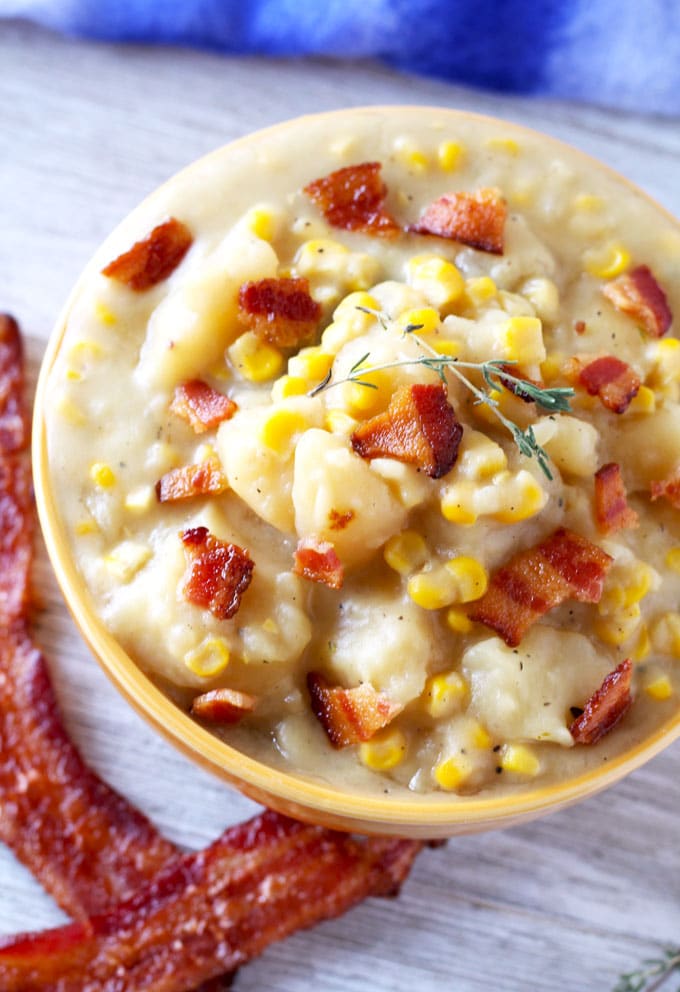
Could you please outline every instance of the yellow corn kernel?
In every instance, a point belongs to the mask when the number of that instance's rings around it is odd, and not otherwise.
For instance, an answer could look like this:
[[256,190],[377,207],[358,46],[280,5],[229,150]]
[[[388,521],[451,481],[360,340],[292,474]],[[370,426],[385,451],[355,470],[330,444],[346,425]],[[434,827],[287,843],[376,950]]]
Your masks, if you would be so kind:
[[429,167],[429,159],[426,153],[412,141],[405,137],[398,137],[394,143],[394,157],[398,162],[414,172],[423,173]]
[[298,353],[290,358],[288,364],[288,372],[291,376],[316,383],[321,381],[328,373],[333,362],[334,356],[317,346],[302,348]]
[[273,402],[277,402],[288,397],[293,396],[303,395],[307,392],[309,387],[306,379],[296,376],[285,374],[274,381],[272,386],[271,397]]
[[294,437],[309,428],[309,421],[299,411],[284,409],[277,409],[272,412],[260,427],[259,437],[263,444],[280,455],[287,456],[291,450]]
[[499,765],[504,771],[528,777],[535,777],[540,769],[540,762],[534,751],[526,745],[520,744],[507,744],[502,749]]
[[518,362],[523,365],[531,365],[543,362],[547,358],[543,340],[541,320],[537,317],[525,316],[509,317],[502,336],[502,341],[508,359]]
[[75,525],[75,532],[77,536],[84,536],[99,532],[99,526],[93,518],[87,518],[82,520]]
[[397,328],[403,332],[408,328],[414,329],[418,335],[423,335],[434,334],[438,331],[440,324],[440,318],[439,314],[434,308],[424,308],[410,309],[402,312],[399,317],[396,323]]
[[181,464],[183,459],[179,451],[175,446],[163,441],[157,441],[152,444],[148,450],[145,460],[145,466],[148,470],[162,474]]
[[463,351],[463,344],[458,340],[448,339],[444,339],[437,337],[433,343],[438,354],[450,357],[456,358],[460,357]]
[[87,423],[87,419],[85,415],[75,402],[65,395],[63,395],[57,400],[56,407],[57,411],[67,422],[73,426],[82,426]]
[[509,198],[512,205],[518,207],[529,207],[534,202],[536,194],[536,184],[525,184],[517,186],[509,192]]
[[276,377],[281,373],[283,365],[283,356],[278,349],[257,337],[251,330],[240,335],[237,339],[227,350],[228,357],[233,367],[242,377],[248,381],[256,383],[264,382]]
[[478,749],[487,750],[493,747],[493,740],[490,734],[482,724],[473,719],[468,732],[471,745]]
[[656,572],[648,565],[644,562],[638,562],[631,571],[630,582],[625,585],[625,593],[624,606],[630,606],[640,602],[648,593],[653,588],[658,584],[658,577]]
[[620,646],[629,641],[640,625],[641,612],[638,604],[634,604],[610,616],[597,620],[595,624],[595,632],[605,643],[615,646]]
[[246,224],[249,230],[257,237],[265,241],[272,241],[276,235],[277,229],[277,220],[274,213],[270,208],[263,206],[255,206],[249,210],[246,219]]
[[468,278],[465,283],[465,302],[474,307],[479,307],[495,297],[497,293],[497,287],[493,279],[488,276]]
[[475,523],[478,516],[474,508],[474,487],[468,483],[460,483],[447,486],[443,492],[440,504],[441,514],[450,522],[461,525],[471,525]]
[[648,380],[651,386],[662,386],[677,382],[680,378],[680,340],[673,338],[665,338],[652,343],[649,350],[655,366],[653,371]]
[[97,487],[104,489],[113,487],[116,482],[116,477],[110,466],[106,463],[96,462],[91,465],[89,472],[90,478]]
[[631,653],[631,657],[634,662],[641,662],[651,653],[651,642],[648,629],[646,624],[642,622],[636,641],[635,645]]
[[628,411],[629,414],[649,414],[655,412],[656,408],[656,397],[654,391],[647,386],[641,385],[636,395],[629,404]]
[[356,382],[347,383],[340,387],[343,391],[343,401],[350,414],[354,415],[360,418],[371,416],[384,408],[391,391],[389,377],[382,371],[363,373],[363,365],[359,365],[354,374],[360,374],[362,381],[372,383],[375,388],[368,387]]
[[427,680],[424,691],[425,707],[430,716],[436,719],[447,718],[460,709],[467,696],[468,690],[467,684],[461,675],[455,671],[433,675]]
[[359,759],[365,766],[374,771],[387,771],[395,767],[403,761],[407,751],[407,740],[402,731],[396,728],[388,728],[377,733],[368,741],[362,743],[359,748]]
[[280,629],[278,624],[271,618],[267,618],[263,623],[262,628],[265,633],[276,635],[280,633]]
[[186,654],[184,660],[186,667],[195,675],[205,678],[211,678],[216,676],[226,669],[230,659],[230,650],[227,642],[221,637],[211,636],[203,640],[197,647]]
[[423,255],[411,258],[407,264],[408,282],[414,289],[422,294],[430,305],[438,310],[456,303],[463,295],[465,288],[465,279],[454,264],[439,256],[431,255]]
[[520,147],[517,141],[511,138],[491,137],[486,142],[486,146],[491,150],[505,153],[513,157],[519,155]]
[[303,243],[297,253],[295,260],[295,266],[298,274],[307,276],[321,273],[336,274],[338,269],[343,270],[347,263],[347,258],[350,254],[349,249],[339,242],[325,238],[316,238]]
[[560,307],[559,291],[555,283],[550,279],[543,277],[534,277],[525,281],[520,290],[521,295],[528,300],[541,320],[550,323],[554,323],[558,320]]
[[516,523],[528,519],[541,511],[547,502],[547,494],[538,481],[527,470],[521,470],[511,479],[508,488],[508,502],[502,509],[492,514],[494,520],[504,523]]
[[592,194],[579,194],[574,200],[572,205],[575,210],[586,213],[593,213],[598,212],[603,208],[604,204],[601,198]]
[[660,674],[653,678],[644,685],[644,692],[656,701],[664,701],[670,698],[673,694],[673,687],[670,678],[665,674]]
[[133,577],[146,563],[152,555],[152,549],[146,545],[129,540],[120,543],[105,556],[104,561],[112,575],[121,582],[129,582]]
[[555,352],[550,352],[540,365],[542,378],[547,383],[551,383],[560,376],[563,367],[565,363],[565,358],[561,353]]
[[463,477],[476,481],[487,479],[506,469],[507,465],[507,458],[501,446],[479,431],[467,430],[464,435],[462,444],[457,461],[457,470]]
[[83,378],[82,374],[78,371],[69,367],[66,371],[66,378],[71,381],[79,381]]
[[680,658],[680,612],[667,612],[657,617],[651,629],[651,640],[655,650],[661,653],[669,654],[676,658]]
[[428,556],[427,546],[422,536],[414,530],[405,530],[399,534],[395,535],[388,540],[384,548],[383,555],[386,562],[392,569],[402,575],[407,575],[422,567],[427,560]]
[[358,421],[341,410],[333,410],[327,411],[324,421],[324,426],[326,430],[333,434],[348,435],[352,433],[358,425]]
[[590,250],[584,253],[583,264],[586,271],[594,277],[604,279],[611,279],[623,273],[629,266],[631,262],[631,256],[627,249],[618,243],[611,243],[603,247]]
[[370,314],[366,314],[360,309],[380,311],[380,305],[373,295],[364,291],[358,291],[349,294],[339,303],[333,314],[333,320],[358,320],[362,331],[367,329],[370,324],[375,318]]
[[447,172],[455,171],[461,163],[465,154],[464,146],[460,143],[455,141],[448,140],[440,143],[437,152],[438,163],[441,169]]
[[132,490],[125,496],[124,503],[125,509],[132,513],[144,513],[155,503],[155,496],[153,488],[148,485],[144,485]]
[[98,301],[95,306],[95,315],[100,322],[106,326],[114,326],[117,322],[117,317],[110,309],[107,305],[100,301]]
[[461,634],[468,634],[472,629],[473,625],[471,620],[463,610],[457,607],[453,606],[447,610],[446,617],[446,621],[448,626],[453,632]]
[[675,546],[668,551],[665,557],[665,564],[674,572],[680,573],[680,546]]
[[457,583],[455,577],[443,567],[439,567],[426,572],[420,572],[414,575],[408,580],[407,589],[409,595],[415,603],[425,609],[436,610],[449,605],[456,601],[457,595]]
[[433,769],[433,777],[436,784],[442,789],[448,791],[457,791],[471,776],[473,769],[472,763],[467,755],[459,754],[454,757],[447,758],[439,762]]
[[488,575],[486,569],[477,559],[467,556],[458,556],[446,562],[445,568],[455,580],[457,587],[456,602],[463,603],[475,601],[484,595],[488,586]]

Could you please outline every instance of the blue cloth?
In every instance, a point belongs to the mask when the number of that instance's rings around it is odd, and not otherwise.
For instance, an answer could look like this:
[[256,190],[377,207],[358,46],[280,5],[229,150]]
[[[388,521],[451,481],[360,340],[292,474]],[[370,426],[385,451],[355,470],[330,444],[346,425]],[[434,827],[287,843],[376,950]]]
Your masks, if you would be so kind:
[[65,32],[98,39],[193,45],[233,53],[255,53],[278,56],[320,55],[342,57],[377,57],[405,70],[492,89],[546,95],[647,112],[680,116],[680,2],[676,0],[327,0],[165,0],[0,0],[0,14],[22,16]]

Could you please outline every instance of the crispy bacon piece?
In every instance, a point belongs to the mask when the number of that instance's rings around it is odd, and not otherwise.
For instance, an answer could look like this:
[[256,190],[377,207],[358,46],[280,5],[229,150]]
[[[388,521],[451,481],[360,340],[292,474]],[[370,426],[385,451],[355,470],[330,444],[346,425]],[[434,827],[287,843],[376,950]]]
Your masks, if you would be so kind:
[[586,702],[583,713],[574,720],[569,729],[575,743],[589,745],[597,742],[610,731],[626,714],[632,703],[631,683],[633,666],[630,659],[626,659],[615,669],[606,676],[601,685]]
[[472,193],[464,192],[447,194],[436,200],[425,209],[417,223],[408,228],[409,232],[446,238],[486,252],[501,255],[504,249],[504,228],[507,215],[507,206],[499,191],[492,188],[480,188]]
[[619,463],[607,463],[597,470],[595,477],[594,499],[595,505],[595,516],[599,529],[605,533],[611,533],[620,529],[637,527],[639,523],[638,514],[628,505],[626,492],[621,473]]
[[21,450],[25,447],[27,436],[26,416],[22,400],[23,383],[23,350],[19,327],[14,318],[7,314],[0,314],[0,451],[7,454]]
[[102,270],[102,274],[126,285],[131,289],[138,292],[145,291],[167,278],[181,262],[193,242],[193,238],[188,228],[173,217],[162,223],[158,225],[144,238],[134,244],[130,249],[113,260]]
[[337,749],[369,740],[377,731],[388,725],[401,710],[401,705],[393,702],[385,694],[377,692],[368,681],[352,689],[333,686],[319,672],[310,672],[307,677],[307,684],[310,695],[312,710],[324,729],[333,747]]
[[228,487],[228,482],[217,461],[209,459],[198,464],[182,466],[171,470],[161,477],[156,484],[156,492],[159,502],[173,502],[182,501],[205,495],[218,495],[224,492]]
[[176,388],[173,400],[170,407],[171,412],[182,418],[199,434],[215,428],[222,422],[231,418],[238,408],[236,403],[228,397],[201,380],[196,379],[185,382]]
[[659,285],[650,269],[645,265],[641,265],[622,275],[602,287],[602,292],[618,310],[633,317],[638,325],[644,329],[650,336],[658,338],[664,335],[671,326],[673,318],[665,293]]
[[396,894],[422,845],[415,841],[381,838],[358,839],[266,812],[253,820],[230,829],[208,849],[179,859],[128,901],[90,920],[53,930],[10,938],[0,948],[0,988],[9,992],[107,992],[143,989],[147,992],[182,992],[199,982],[246,963],[272,943],[327,918],[338,916],[366,897]]
[[665,498],[675,509],[680,509],[680,467],[667,480],[661,481],[652,481],[650,485],[651,497],[652,503],[660,498]]
[[394,394],[386,411],[364,422],[351,436],[352,447],[357,454],[366,459],[387,457],[418,466],[431,478],[440,478],[449,472],[456,460],[463,430],[442,386],[434,385],[416,384],[401,386]]
[[642,380],[631,366],[614,356],[606,355],[590,360],[585,357],[573,357],[565,366],[565,374],[570,380],[586,389],[590,396],[598,396],[603,405],[614,413],[621,414],[625,412],[633,398],[637,395]]
[[580,602],[597,603],[601,598],[604,579],[613,559],[601,549],[585,538],[561,527],[543,542],[517,554],[494,574],[485,595],[470,606],[467,612],[471,619],[483,623],[496,631],[509,646],[516,647],[528,629],[543,615],[570,597]]
[[222,724],[233,724],[238,722],[253,710],[256,703],[256,698],[248,694],[226,688],[219,688],[196,696],[192,701],[191,710],[192,715],[208,722]]
[[378,162],[368,162],[343,168],[308,184],[303,190],[321,211],[328,222],[333,227],[387,237],[396,237],[401,229],[391,215],[385,210],[384,201],[387,194],[387,188],[380,175],[382,165]]
[[300,540],[294,555],[293,573],[314,582],[322,583],[335,590],[342,588],[344,577],[344,567],[338,556],[332,543],[324,541],[314,536]]
[[344,530],[349,523],[354,519],[355,515],[354,510],[349,510],[342,512],[336,509],[332,509],[329,513],[329,528],[334,531],[339,531]]
[[586,321],[581,320],[575,320],[573,323],[573,329],[575,333],[579,335],[583,335],[587,329]]
[[255,282],[244,283],[239,289],[239,320],[260,338],[279,347],[297,347],[314,338],[322,313],[322,308],[309,294],[309,281],[305,278],[268,278]]
[[188,561],[188,567],[183,592],[188,601],[207,608],[219,619],[229,619],[235,615],[240,606],[242,595],[250,585],[254,564],[247,551],[234,544],[221,541],[209,532],[206,527],[189,528],[181,535]]

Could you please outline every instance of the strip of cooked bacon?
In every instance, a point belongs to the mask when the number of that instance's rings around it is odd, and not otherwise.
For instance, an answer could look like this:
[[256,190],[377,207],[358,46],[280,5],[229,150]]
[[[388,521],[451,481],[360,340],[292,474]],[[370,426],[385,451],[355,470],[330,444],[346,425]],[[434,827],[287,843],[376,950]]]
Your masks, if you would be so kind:
[[609,732],[626,714],[632,703],[631,683],[633,666],[630,659],[626,659],[615,669],[607,675],[601,685],[586,702],[583,713],[574,720],[569,729],[576,744],[594,744]]
[[21,450],[25,447],[27,434],[26,416],[22,401],[23,381],[23,350],[19,327],[14,318],[7,314],[0,314],[0,451],[6,454]]
[[564,528],[559,528],[546,540],[515,555],[493,575],[485,596],[470,605],[468,613],[471,619],[483,623],[496,631],[509,646],[516,647],[528,629],[543,615],[570,597],[580,602],[597,603],[601,597],[605,577],[612,561],[611,557],[587,539]]
[[310,672],[307,677],[307,684],[310,695],[312,710],[324,729],[333,747],[337,749],[369,740],[379,730],[388,725],[403,707],[389,699],[385,694],[377,692],[370,683],[365,682],[354,688],[348,689],[331,685],[319,672]]
[[210,533],[206,527],[196,527],[185,530],[181,536],[187,557],[188,565],[183,591],[186,599],[194,604],[208,608],[217,619],[229,619],[234,616],[240,607],[242,595],[250,585],[254,564],[247,551],[234,544],[222,541]]
[[230,829],[205,851],[184,856],[128,901],[87,921],[38,934],[19,935],[0,946],[0,985],[5,992],[124,992],[183,992],[196,983],[246,963],[274,942],[325,919],[339,915],[368,896],[396,894],[422,845],[417,841],[381,838],[359,839],[298,822],[267,812],[250,822]]
[[498,189],[481,188],[471,193],[465,192],[447,194],[434,201],[422,213],[417,223],[407,229],[412,233],[436,236],[453,240],[485,252],[502,255],[504,250],[504,228],[507,216],[507,206]]
[[322,307],[310,296],[308,279],[304,278],[287,278],[268,278],[255,282],[244,283],[239,289],[239,320],[260,338],[279,347],[297,347],[311,340],[315,335],[322,313]]
[[626,492],[619,464],[614,462],[603,465],[595,474],[594,502],[595,506],[595,516],[599,529],[606,534],[625,528],[637,527],[639,523],[638,514],[628,505]]
[[182,260],[193,242],[193,237],[187,226],[173,217],[154,227],[150,233],[102,269],[102,274],[124,284],[136,292],[145,291],[169,277]]
[[430,384],[416,384],[400,386],[392,397],[386,411],[371,418],[359,426],[351,436],[352,447],[357,454],[366,459],[385,457],[416,465],[432,478],[440,478],[448,473],[456,461],[463,430],[442,386]]
[[245,716],[254,710],[257,699],[251,695],[227,688],[218,688],[196,696],[192,701],[191,710],[192,715],[209,722],[221,724],[233,724],[238,722]]
[[640,377],[630,365],[614,356],[606,355],[590,360],[585,356],[573,357],[565,366],[565,374],[570,380],[586,389],[589,395],[597,396],[605,407],[615,413],[620,414],[624,413],[639,390],[641,383]]
[[662,336],[670,329],[673,318],[666,295],[649,268],[645,265],[641,265],[622,275],[602,287],[602,292],[618,310],[633,317],[638,325],[644,329],[650,336],[658,338]]
[[660,498],[665,498],[675,509],[680,509],[680,467],[668,479],[661,481],[652,481],[650,485],[651,496],[651,500],[655,501]]
[[199,434],[215,428],[222,422],[231,418],[238,408],[236,403],[228,397],[201,380],[196,379],[185,382],[176,388],[170,410],[175,414],[183,419]]
[[175,502],[188,500],[200,496],[222,494],[228,487],[228,481],[216,459],[209,459],[197,464],[182,466],[171,470],[162,476],[156,484],[156,492],[159,502]]
[[293,572],[311,581],[326,584],[329,588],[337,590],[342,587],[344,578],[344,567],[331,543],[313,536],[300,540],[294,555]]
[[307,185],[303,190],[321,211],[331,226],[347,230],[361,231],[367,234],[394,237],[401,233],[398,224],[386,210],[384,204],[387,188],[381,177],[381,164],[377,162],[367,162],[342,168]]

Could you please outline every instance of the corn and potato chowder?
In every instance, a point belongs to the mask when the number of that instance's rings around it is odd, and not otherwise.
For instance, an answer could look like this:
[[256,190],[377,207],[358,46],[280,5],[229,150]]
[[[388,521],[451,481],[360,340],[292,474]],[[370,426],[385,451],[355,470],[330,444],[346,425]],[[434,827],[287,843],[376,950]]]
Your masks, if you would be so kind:
[[407,108],[343,113],[296,122],[218,151],[178,176],[151,197],[109,239],[76,291],[49,384],[48,450],[59,509],[80,571],[104,623],[141,667],[181,705],[236,747],[275,766],[356,790],[453,796],[523,788],[577,775],[634,745],[675,712],[680,684],[680,347],[672,314],[680,312],[680,230],[660,210],[594,162],[537,134],[449,112]]

